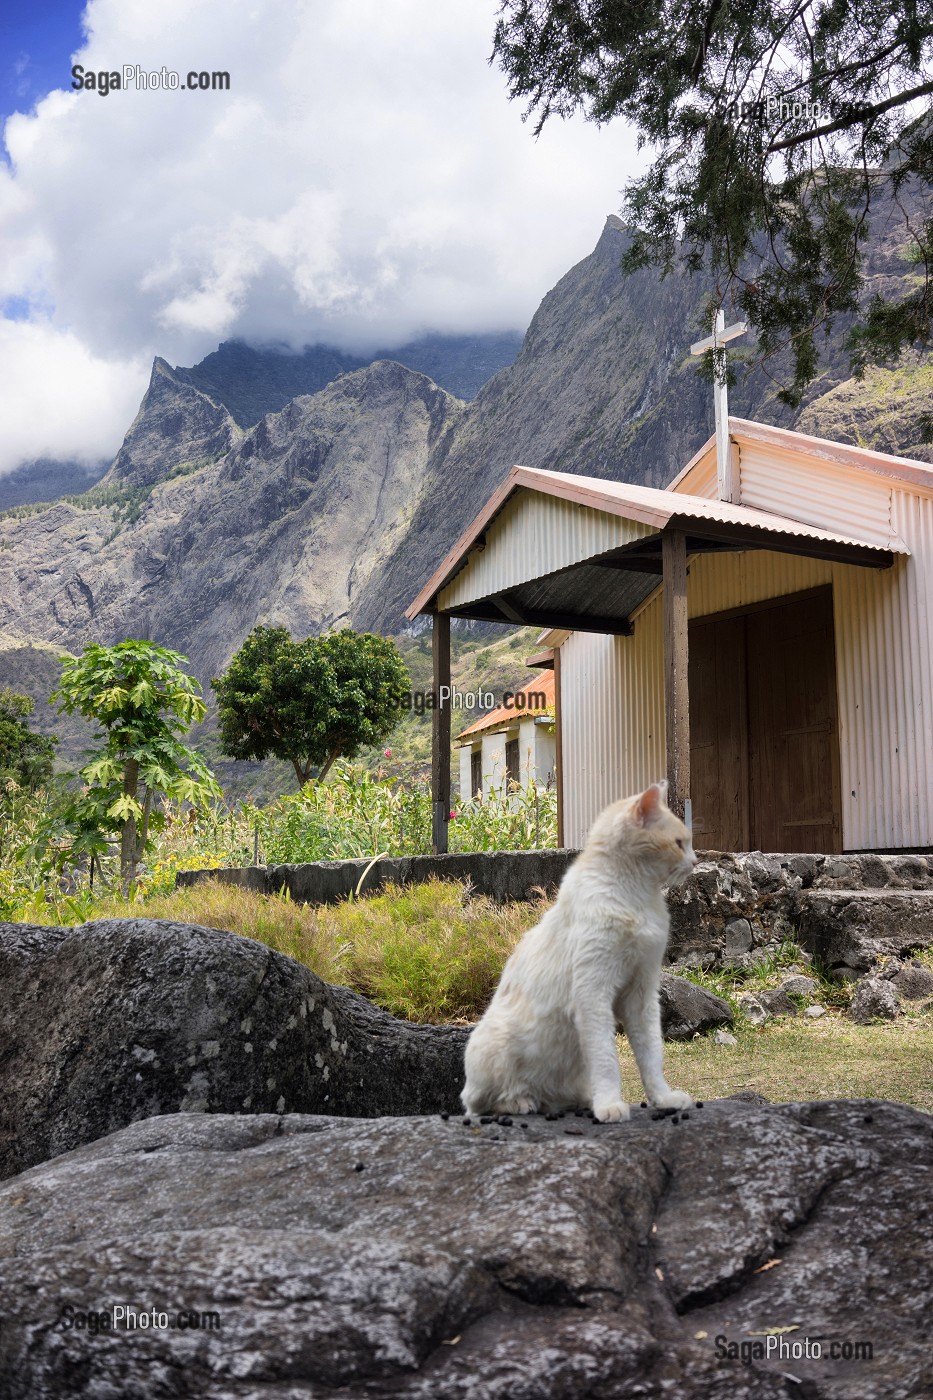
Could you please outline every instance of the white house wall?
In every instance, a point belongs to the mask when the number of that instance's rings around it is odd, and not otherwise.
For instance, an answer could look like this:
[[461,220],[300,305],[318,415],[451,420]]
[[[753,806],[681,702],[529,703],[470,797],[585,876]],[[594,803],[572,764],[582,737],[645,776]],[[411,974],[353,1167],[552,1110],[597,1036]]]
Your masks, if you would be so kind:
[[510,500],[486,531],[486,549],[472,551],[464,568],[437,597],[440,609],[454,608],[481,599],[608,550],[658,532],[652,527],[550,496],[520,491]]
[[461,801],[468,801],[472,795],[472,782],[471,765],[472,747],[467,744],[459,748],[459,792]]
[[533,723],[532,730],[533,754],[533,772],[531,776],[540,784],[546,784],[550,778],[552,785],[556,780],[556,737],[552,727],[544,724]]
[[[702,556],[689,562],[688,612],[694,618],[833,583],[843,832],[845,850],[933,847],[933,499],[891,489],[890,529],[910,547],[912,557],[897,559],[892,569],[874,570],[767,552]],[[635,616],[635,634],[629,638],[574,634],[562,647],[562,691],[565,829],[568,845],[580,846],[594,817],[606,803],[643,788],[666,771],[660,591]],[[847,516],[840,528],[856,525]]]
[[491,788],[502,788],[506,779],[506,735],[503,731],[485,735],[482,740],[482,779],[483,791],[487,792]]

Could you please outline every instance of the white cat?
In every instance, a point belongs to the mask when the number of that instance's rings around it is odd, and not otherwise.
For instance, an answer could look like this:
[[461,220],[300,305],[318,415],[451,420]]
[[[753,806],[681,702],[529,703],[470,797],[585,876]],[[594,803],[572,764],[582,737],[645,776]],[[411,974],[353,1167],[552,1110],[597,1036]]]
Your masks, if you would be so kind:
[[529,1113],[590,1105],[598,1122],[627,1119],[615,1035],[620,1020],[633,1050],[649,1102],[660,1107],[686,1108],[694,1102],[686,1092],[671,1088],[664,1077],[658,990],[662,961],[669,933],[669,917],[662,891],[664,885],[687,874],[697,864],[688,829],[666,806],[666,782],[606,808],[595,821],[583,851],[564,876],[556,902],[535,927],[527,931],[509,959],[491,1003],[470,1036],[465,1054],[466,1082],[461,1098],[467,1113]]

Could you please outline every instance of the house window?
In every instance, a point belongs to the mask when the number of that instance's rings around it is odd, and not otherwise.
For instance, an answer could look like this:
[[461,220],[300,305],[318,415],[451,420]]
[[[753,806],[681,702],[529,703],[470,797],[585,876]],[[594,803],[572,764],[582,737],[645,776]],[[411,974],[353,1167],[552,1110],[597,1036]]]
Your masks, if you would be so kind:
[[475,798],[481,795],[482,789],[482,752],[480,747],[471,752],[470,766],[471,780],[471,796]]
[[505,748],[506,776],[507,781],[515,784],[516,786],[520,784],[519,751],[519,742],[516,738],[507,740]]

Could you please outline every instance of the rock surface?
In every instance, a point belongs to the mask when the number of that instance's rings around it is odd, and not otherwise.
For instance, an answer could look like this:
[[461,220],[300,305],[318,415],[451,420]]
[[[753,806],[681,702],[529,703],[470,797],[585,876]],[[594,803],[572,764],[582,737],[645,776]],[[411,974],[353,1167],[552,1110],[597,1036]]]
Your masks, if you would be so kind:
[[347,989],[329,986],[300,964],[246,938],[208,928],[148,920],[118,920],[59,929],[0,923],[0,1178],[145,1117],[178,1111],[274,1113],[320,1112],[361,1116],[428,1112],[459,1108],[465,1030],[403,1023]]
[[884,958],[905,958],[916,949],[933,947],[933,857],[860,855],[839,857],[752,852],[738,855],[706,854],[690,877],[667,894],[672,919],[669,954],[675,969],[679,966],[754,966],[789,938],[800,943],[809,955],[817,957],[838,980],[856,979]]
[[918,1000],[933,993],[933,973],[929,968],[917,963],[904,965],[894,973],[890,980],[898,995],[908,1000]]
[[733,1020],[731,1009],[725,1000],[686,979],[662,973],[660,987],[660,999],[662,1031],[665,1040],[687,1040],[697,1034],[725,1025],[731,1025]]
[[858,1023],[865,1024],[877,1019],[894,1020],[899,1013],[898,999],[891,983],[884,979],[876,977],[866,977],[857,982],[849,1009],[850,1018]]
[[[628,1124],[598,1126],[578,1118],[464,1126],[459,1118],[358,1119],[300,1116],[179,1115],[150,1119],[23,1174],[0,1187],[0,1383],[5,1400],[74,1396],[196,1397],[200,1400],[323,1400],[342,1394],[363,1400],[622,1400],[635,1395],[673,1400],[786,1400],[788,1394],[838,1400],[891,1400],[925,1393],[933,1312],[933,1213],[918,1208],[933,1188],[930,1119],[902,1106],[865,1102],[765,1106],[719,1101],[674,1122],[637,1109]],[[115,1303],[205,1325],[96,1332],[61,1325],[81,1314],[112,1317]],[[822,1358],[741,1357],[740,1348],[777,1330],[786,1344],[821,1344]],[[832,1343],[871,1343],[873,1360],[830,1359]]]

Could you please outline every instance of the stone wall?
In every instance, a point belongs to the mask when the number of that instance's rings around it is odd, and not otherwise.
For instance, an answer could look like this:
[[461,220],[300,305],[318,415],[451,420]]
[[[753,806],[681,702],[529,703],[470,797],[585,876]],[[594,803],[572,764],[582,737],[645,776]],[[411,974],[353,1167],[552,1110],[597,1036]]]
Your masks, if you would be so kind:
[[856,977],[884,955],[903,956],[912,950],[933,945],[933,857],[922,855],[772,855],[755,852],[735,855],[715,853],[702,860],[688,880],[668,893],[672,924],[668,956],[680,967],[746,966],[765,957],[787,938],[794,939],[839,977]]
[[533,899],[542,891],[552,895],[577,854],[574,850],[553,850],[492,852],[394,858],[323,861],[299,864],[178,872],[177,886],[188,886],[213,878],[265,894],[287,891],[292,899],[306,903],[333,903],[359,892],[370,892],[388,884],[422,883],[432,878],[469,881],[476,893],[500,901]]
[[[838,977],[855,979],[884,956],[902,957],[919,948],[933,946],[933,855],[774,855],[755,852],[735,855],[707,852],[687,881],[668,893],[672,926],[668,957],[679,968],[748,965],[765,958],[786,939],[793,938]],[[392,883],[418,883],[434,877],[469,881],[476,892],[499,901],[533,899],[542,891],[552,895],[577,852],[564,849],[340,861],[178,873],[179,887],[214,878],[267,894],[287,891],[296,902],[329,903]]]

